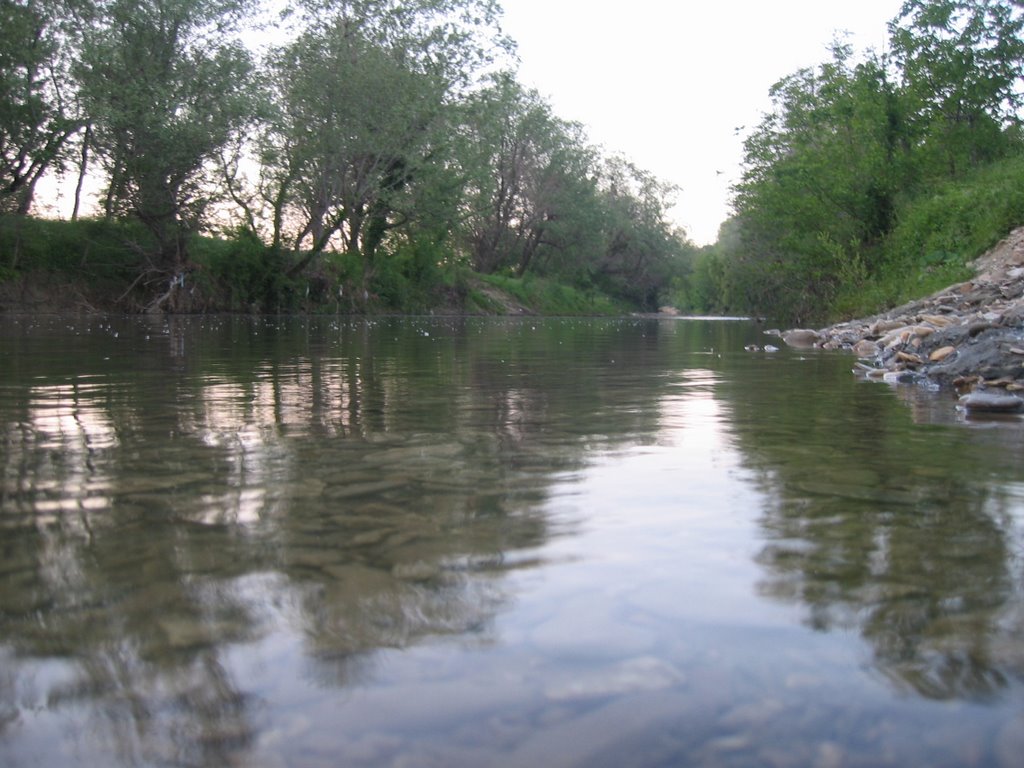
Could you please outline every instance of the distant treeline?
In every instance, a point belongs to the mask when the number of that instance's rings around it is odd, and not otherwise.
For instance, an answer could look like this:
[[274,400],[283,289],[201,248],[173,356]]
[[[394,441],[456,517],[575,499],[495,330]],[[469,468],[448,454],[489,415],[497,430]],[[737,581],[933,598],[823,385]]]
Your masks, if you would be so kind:
[[746,139],[744,176],[735,189],[735,216],[721,228],[718,244],[699,253],[676,284],[678,303],[704,311],[751,312],[805,324],[832,316],[873,311],[926,293],[968,276],[965,264],[1024,221],[1024,138],[1021,115],[1024,62],[1024,4],[1010,0],[907,0],[891,24],[888,50],[857,55],[842,41],[834,42],[830,60],[784,77],[770,90],[775,107]]
[[501,6],[489,0],[297,0],[279,17],[257,0],[0,0],[0,279],[70,260],[85,280],[97,263],[125,263],[123,247],[100,257],[96,244],[111,241],[110,225],[88,254],[48,254],[25,238],[56,230],[19,221],[32,212],[39,180],[60,173],[68,186],[77,181],[71,220],[81,219],[83,187],[98,179],[102,187],[100,219],[122,224],[135,234],[122,244],[135,254],[135,282],[127,297],[160,309],[188,310],[194,271],[210,272],[210,250],[224,278],[268,307],[283,295],[317,293],[352,311],[381,307],[402,308],[457,285],[463,271],[499,276],[548,278],[644,308],[654,308],[694,247],[666,216],[674,189],[622,157],[605,155],[589,144],[580,126],[558,118],[540,95],[516,82],[514,44],[500,32]]

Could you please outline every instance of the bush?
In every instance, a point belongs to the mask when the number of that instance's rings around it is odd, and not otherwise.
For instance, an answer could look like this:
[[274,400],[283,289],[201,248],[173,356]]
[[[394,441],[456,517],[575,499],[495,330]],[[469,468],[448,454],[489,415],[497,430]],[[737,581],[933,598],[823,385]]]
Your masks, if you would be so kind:
[[137,223],[98,219],[82,219],[71,222],[51,220],[15,215],[0,216],[0,262],[10,269],[21,272],[44,271],[58,271],[84,278],[121,278],[139,269],[147,252],[156,246],[147,231]]
[[286,277],[287,267],[281,253],[265,245],[251,232],[239,230],[229,239],[195,238],[191,246],[193,260],[199,267],[196,278],[217,307],[231,311],[286,311],[294,308],[298,291],[295,281]]

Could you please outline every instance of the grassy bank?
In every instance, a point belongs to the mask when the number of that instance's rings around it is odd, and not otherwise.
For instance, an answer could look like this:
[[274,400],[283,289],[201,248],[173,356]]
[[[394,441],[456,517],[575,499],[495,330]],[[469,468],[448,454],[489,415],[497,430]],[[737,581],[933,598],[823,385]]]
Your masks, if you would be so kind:
[[[210,312],[344,314],[500,314],[597,315],[621,314],[633,309],[594,290],[586,290],[530,275],[523,278],[476,274],[460,264],[447,264],[442,254],[402,249],[375,264],[371,274],[344,255],[325,254],[314,268],[291,278],[287,271],[301,255],[277,252],[248,234],[222,238],[194,236],[189,244],[190,264],[185,280],[186,312]],[[19,216],[0,216],[0,310],[60,312],[64,311],[143,312],[167,286],[168,276],[147,267],[156,245],[145,228],[133,222],[90,219],[67,222]]]
[[837,296],[833,314],[842,319],[866,315],[928,295],[949,285],[969,279],[973,273],[969,264],[1001,240],[1013,229],[1024,224],[1024,155],[990,165],[961,180],[946,182],[928,193],[910,200],[901,208],[896,226],[881,245],[881,265],[875,273],[843,285]]

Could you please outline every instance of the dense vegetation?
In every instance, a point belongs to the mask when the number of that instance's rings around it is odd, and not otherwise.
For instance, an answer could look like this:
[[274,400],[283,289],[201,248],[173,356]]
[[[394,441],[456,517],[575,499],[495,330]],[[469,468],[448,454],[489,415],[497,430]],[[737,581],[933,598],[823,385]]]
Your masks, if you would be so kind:
[[[554,312],[672,305],[699,312],[753,313],[801,323],[871,311],[967,276],[966,263],[1024,220],[1024,134],[1021,123],[1024,7],[1018,0],[907,0],[891,24],[887,52],[857,54],[841,40],[833,43],[830,60],[784,77],[771,90],[774,107],[746,139],[743,177],[735,188],[734,211],[715,245],[699,250],[667,219],[674,188],[631,163],[590,146],[581,126],[559,119],[541,96],[516,81],[514,45],[500,31],[501,8],[495,0],[294,0],[283,16],[272,16],[259,0],[0,0],[0,282],[51,269],[79,286],[106,284],[123,308],[268,311],[497,310],[489,288],[500,288]],[[31,216],[39,180],[50,173],[77,182],[71,222],[45,222]],[[101,182],[100,210],[89,220],[81,218],[83,187],[89,179]]]
[[[565,307],[624,306],[654,307],[683,255],[694,248],[665,216],[673,188],[622,158],[605,155],[589,145],[580,126],[559,119],[540,96],[514,79],[514,45],[500,33],[500,6],[491,0],[295,0],[282,17],[274,17],[256,0],[0,0],[0,280],[48,268],[82,282],[123,281],[122,307],[171,310],[232,309],[426,310],[438,306],[486,305],[486,293],[473,293],[482,275],[533,296],[553,281],[571,287]],[[79,179],[70,223],[43,222],[30,217],[38,183],[48,173]],[[82,187],[88,178],[102,180],[100,220],[81,221]],[[275,45],[251,44],[261,34]]]
[[735,191],[735,216],[722,227],[718,244],[699,253],[677,285],[677,302],[707,311],[754,312],[794,322],[812,322],[832,316],[868,312],[920,295],[967,276],[966,263],[1024,221],[1024,135],[1021,128],[1024,4],[1010,0],[907,0],[891,24],[888,51],[855,57],[849,45],[836,41],[829,61],[784,77],[771,90],[774,107],[746,140],[744,174]]

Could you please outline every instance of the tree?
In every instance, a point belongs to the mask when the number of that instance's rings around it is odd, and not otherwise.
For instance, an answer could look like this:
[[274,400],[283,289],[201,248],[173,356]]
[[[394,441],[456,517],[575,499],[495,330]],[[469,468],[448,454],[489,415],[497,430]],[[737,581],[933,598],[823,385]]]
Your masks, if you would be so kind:
[[601,230],[604,244],[594,268],[594,279],[603,290],[611,295],[623,298],[650,310],[658,308],[660,292],[670,287],[672,276],[691,246],[683,232],[675,230],[668,222],[666,208],[677,190],[675,186],[664,182],[622,157],[611,157],[604,161],[599,185],[602,215]]
[[99,0],[84,47],[79,75],[84,100],[93,123],[93,143],[103,159],[108,177],[108,214],[127,213],[138,218],[154,236],[158,247],[150,266],[160,274],[172,276],[172,287],[163,298],[172,298],[188,262],[188,237],[199,229],[209,196],[204,189],[206,168],[253,108],[247,93],[251,70],[250,57],[235,37],[238,22],[249,6],[246,0]]
[[308,265],[335,240],[358,263],[370,268],[377,250],[389,231],[404,224],[412,214],[401,205],[401,197],[430,157],[445,95],[445,83],[404,66],[400,52],[388,50],[364,39],[343,17],[328,26],[305,32],[291,45],[275,54],[271,66],[276,110],[262,138],[261,156],[264,167],[264,188],[274,211],[274,245],[283,246],[287,221],[298,222],[291,243],[296,250],[306,248],[306,254],[293,269],[296,274]]
[[[525,89],[506,72],[495,77],[490,87],[473,96],[468,129],[472,137],[466,166],[468,214],[464,226],[473,266],[485,274],[507,269],[522,277],[531,268],[554,266],[570,271],[566,256],[556,252],[572,250],[584,233],[575,225],[595,201],[595,155],[586,145],[580,126],[559,120],[536,91]],[[597,233],[595,221],[589,231]]]
[[1016,141],[1007,128],[1020,126],[1021,87],[1024,70],[1024,14],[1020,0],[907,0],[890,26],[891,45],[902,76],[916,141],[921,144],[926,171],[955,177],[970,169],[1000,156]]
[[439,227],[423,220],[435,204],[453,195],[443,187],[451,185],[448,119],[452,106],[471,84],[478,69],[508,47],[496,26],[500,8],[488,0],[422,0],[400,3],[387,0],[310,0],[301,5],[308,26],[293,43],[272,53],[269,69],[272,108],[259,142],[261,196],[273,214],[272,241],[277,249],[289,245],[306,253],[291,269],[293,275],[305,270],[323,251],[337,247],[348,255],[348,265],[365,293],[381,245],[417,223],[436,233]]
[[73,107],[72,92],[67,78],[66,59],[61,53],[61,37],[58,20],[59,3],[54,0],[0,0],[0,213],[29,213],[36,184],[45,173],[61,163],[63,151],[68,141],[81,127],[81,122]]
[[850,47],[836,42],[831,60],[815,68],[805,68],[777,82],[771,90],[774,108],[745,142],[745,165],[742,181],[735,187],[735,200],[744,246],[735,257],[748,273],[735,283],[747,286],[746,294],[753,303],[748,309],[761,313],[780,311],[790,319],[809,320],[823,313],[842,284],[859,279],[876,266],[878,246],[894,224],[896,194],[905,184],[908,137],[899,94],[890,81],[886,60],[871,56],[853,65]]

